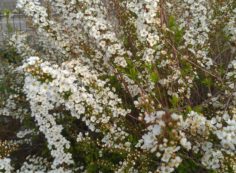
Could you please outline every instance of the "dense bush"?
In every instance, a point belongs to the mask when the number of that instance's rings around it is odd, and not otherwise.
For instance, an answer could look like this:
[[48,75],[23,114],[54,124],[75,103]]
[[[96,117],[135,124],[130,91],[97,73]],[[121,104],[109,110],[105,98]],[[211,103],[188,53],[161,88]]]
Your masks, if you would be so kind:
[[153,173],[165,173],[176,172],[180,173],[215,172],[232,173],[236,172],[236,53],[236,1],[232,0],[51,0],[40,2],[36,0],[18,0],[17,6],[29,17],[35,29],[32,34],[18,33],[12,37],[7,48],[0,56],[5,64],[0,76],[1,104],[1,121],[0,169],[4,172],[48,172],[52,173],[81,172]]

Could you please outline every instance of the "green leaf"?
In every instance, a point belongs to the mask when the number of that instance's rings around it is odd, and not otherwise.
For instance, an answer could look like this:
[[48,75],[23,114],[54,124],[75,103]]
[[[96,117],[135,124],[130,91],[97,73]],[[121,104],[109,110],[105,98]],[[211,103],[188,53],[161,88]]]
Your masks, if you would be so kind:
[[129,77],[134,80],[137,80],[138,78],[138,72],[135,67],[133,67],[129,69]]
[[159,78],[158,74],[156,72],[152,72],[150,76],[151,81],[155,83],[158,82]]
[[176,171],[176,173],[184,173],[193,172],[197,172],[198,168],[198,167],[193,161],[189,160],[184,160],[179,166]]
[[195,112],[201,113],[203,109],[204,108],[200,105],[195,106],[193,109]]
[[99,170],[97,165],[93,163],[92,163],[88,165],[87,168],[87,172],[90,173],[97,173]]
[[169,23],[169,28],[172,30],[174,30],[176,26],[175,17],[171,15],[169,18],[168,25]]
[[179,98],[175,96],[172,96],[171,103],[173,107],[177,107],[179,102]]
[[177,45],[178,45],[182,42],[184,33],[184,31],[185,30],[181,29],[180,28],[176,22],[176,21],[175,17],[171,15],[169,18],[168,24],[169,28],[174,34],[174,41],[176,44]]
[[152,68],[152,64],[150,64],[146,63],[145,65],[149,72],[151,72],[153,67]]
[[62,95],[65,100],[68,100],[69,98],[72,94],[71,90],[64,92],[63,95]]
[[183,60],[181,62],[181,74],[184,76],[186,76],[193,72],[191,64],[190,65],[187,61]]
[[208,87],[211,87],[213,84],[213,82],[211,78],[206,78],[202,81],[202,85],[203,84]]
[[188,113],[192,111],[192,110],[191,106],[187,106],[186,109]]

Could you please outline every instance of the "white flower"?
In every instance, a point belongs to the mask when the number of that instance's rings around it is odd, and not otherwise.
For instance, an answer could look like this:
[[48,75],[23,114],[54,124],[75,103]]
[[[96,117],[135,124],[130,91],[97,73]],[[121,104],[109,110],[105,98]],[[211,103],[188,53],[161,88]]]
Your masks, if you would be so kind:
[[116,57],[114,63],[116,63],[118,65],[122,67],[126,67],[127,65],[127,63],[124,57]]
[[0,159],[0,170],[4,170],[5,173],[11,173],[13,171],[13,167],[11,165],[11,159],[7,158],[2,158],[4,159]]
[[189,141],[188,142],[186,138],[181,138],[180,143],[182,146],[188,150],[192,149],[191,148],[191,143]]
[[96,117],[94,116],[93,116],[90,118],[91,122],[95,122],[96,121]]

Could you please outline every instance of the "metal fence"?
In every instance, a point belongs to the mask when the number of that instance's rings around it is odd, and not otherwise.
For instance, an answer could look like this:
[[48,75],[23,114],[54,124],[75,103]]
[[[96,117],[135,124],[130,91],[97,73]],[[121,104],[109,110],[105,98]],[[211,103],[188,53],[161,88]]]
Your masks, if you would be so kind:
[[0,13],[0,30],[3,32],[21,31],[27,31],[28,27],[26,21],[26,16],[25,18],[24,14],[20,13],[15,13],[8,15],[10,16],[5,15],[2,13]]
[[16,0],[0,0],[0,43],[2,43],[5,39],[10,37],[14,32],[19,31],[30,31],[30,28],[27,24],[27,20],[25,15],[15,10],[16,4]]
[[2,42],[5,38],[9,37],[14,33],[18,31],[30,31],[30,29],[28,25],[27,26],[27,21],[26,16],[25,16],[21,13],[14,13],[7,15],[3,13],[0,13],[0,42]]
[[16,6],[16,1],[18,0],[0,0],[0,11],[4,10],[5,9],[14,10]]

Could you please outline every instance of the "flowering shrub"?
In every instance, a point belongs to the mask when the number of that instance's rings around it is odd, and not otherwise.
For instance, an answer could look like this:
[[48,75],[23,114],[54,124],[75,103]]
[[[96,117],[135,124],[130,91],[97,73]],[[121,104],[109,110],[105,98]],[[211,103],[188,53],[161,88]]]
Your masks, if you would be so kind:
[[0,114],[21,123],[4,145],[14,145],[14,150],[10,151],[0,159],[0,169],[4,172],[15,172],[19,173],[36,172],[62,173],[67,172],[96,172],[139,173],[155,172],[159,173],[184,172],[236,172],[236,56],[235,52],[236,34],[236,2],[232,0],[225,1],[215,0],[108,0],[49,0],[42,2],[35,0],[18,0],[17,6],[27,15],[32,22],[35,29],[35,34],[29,35],[22,33],[14,35],[10,42],[21,62],[8,62],[9,74],[0,76],[2,81],[9,75],[16,76],[8,84],[10,91],[4,92],[4,100],[1,105]]

